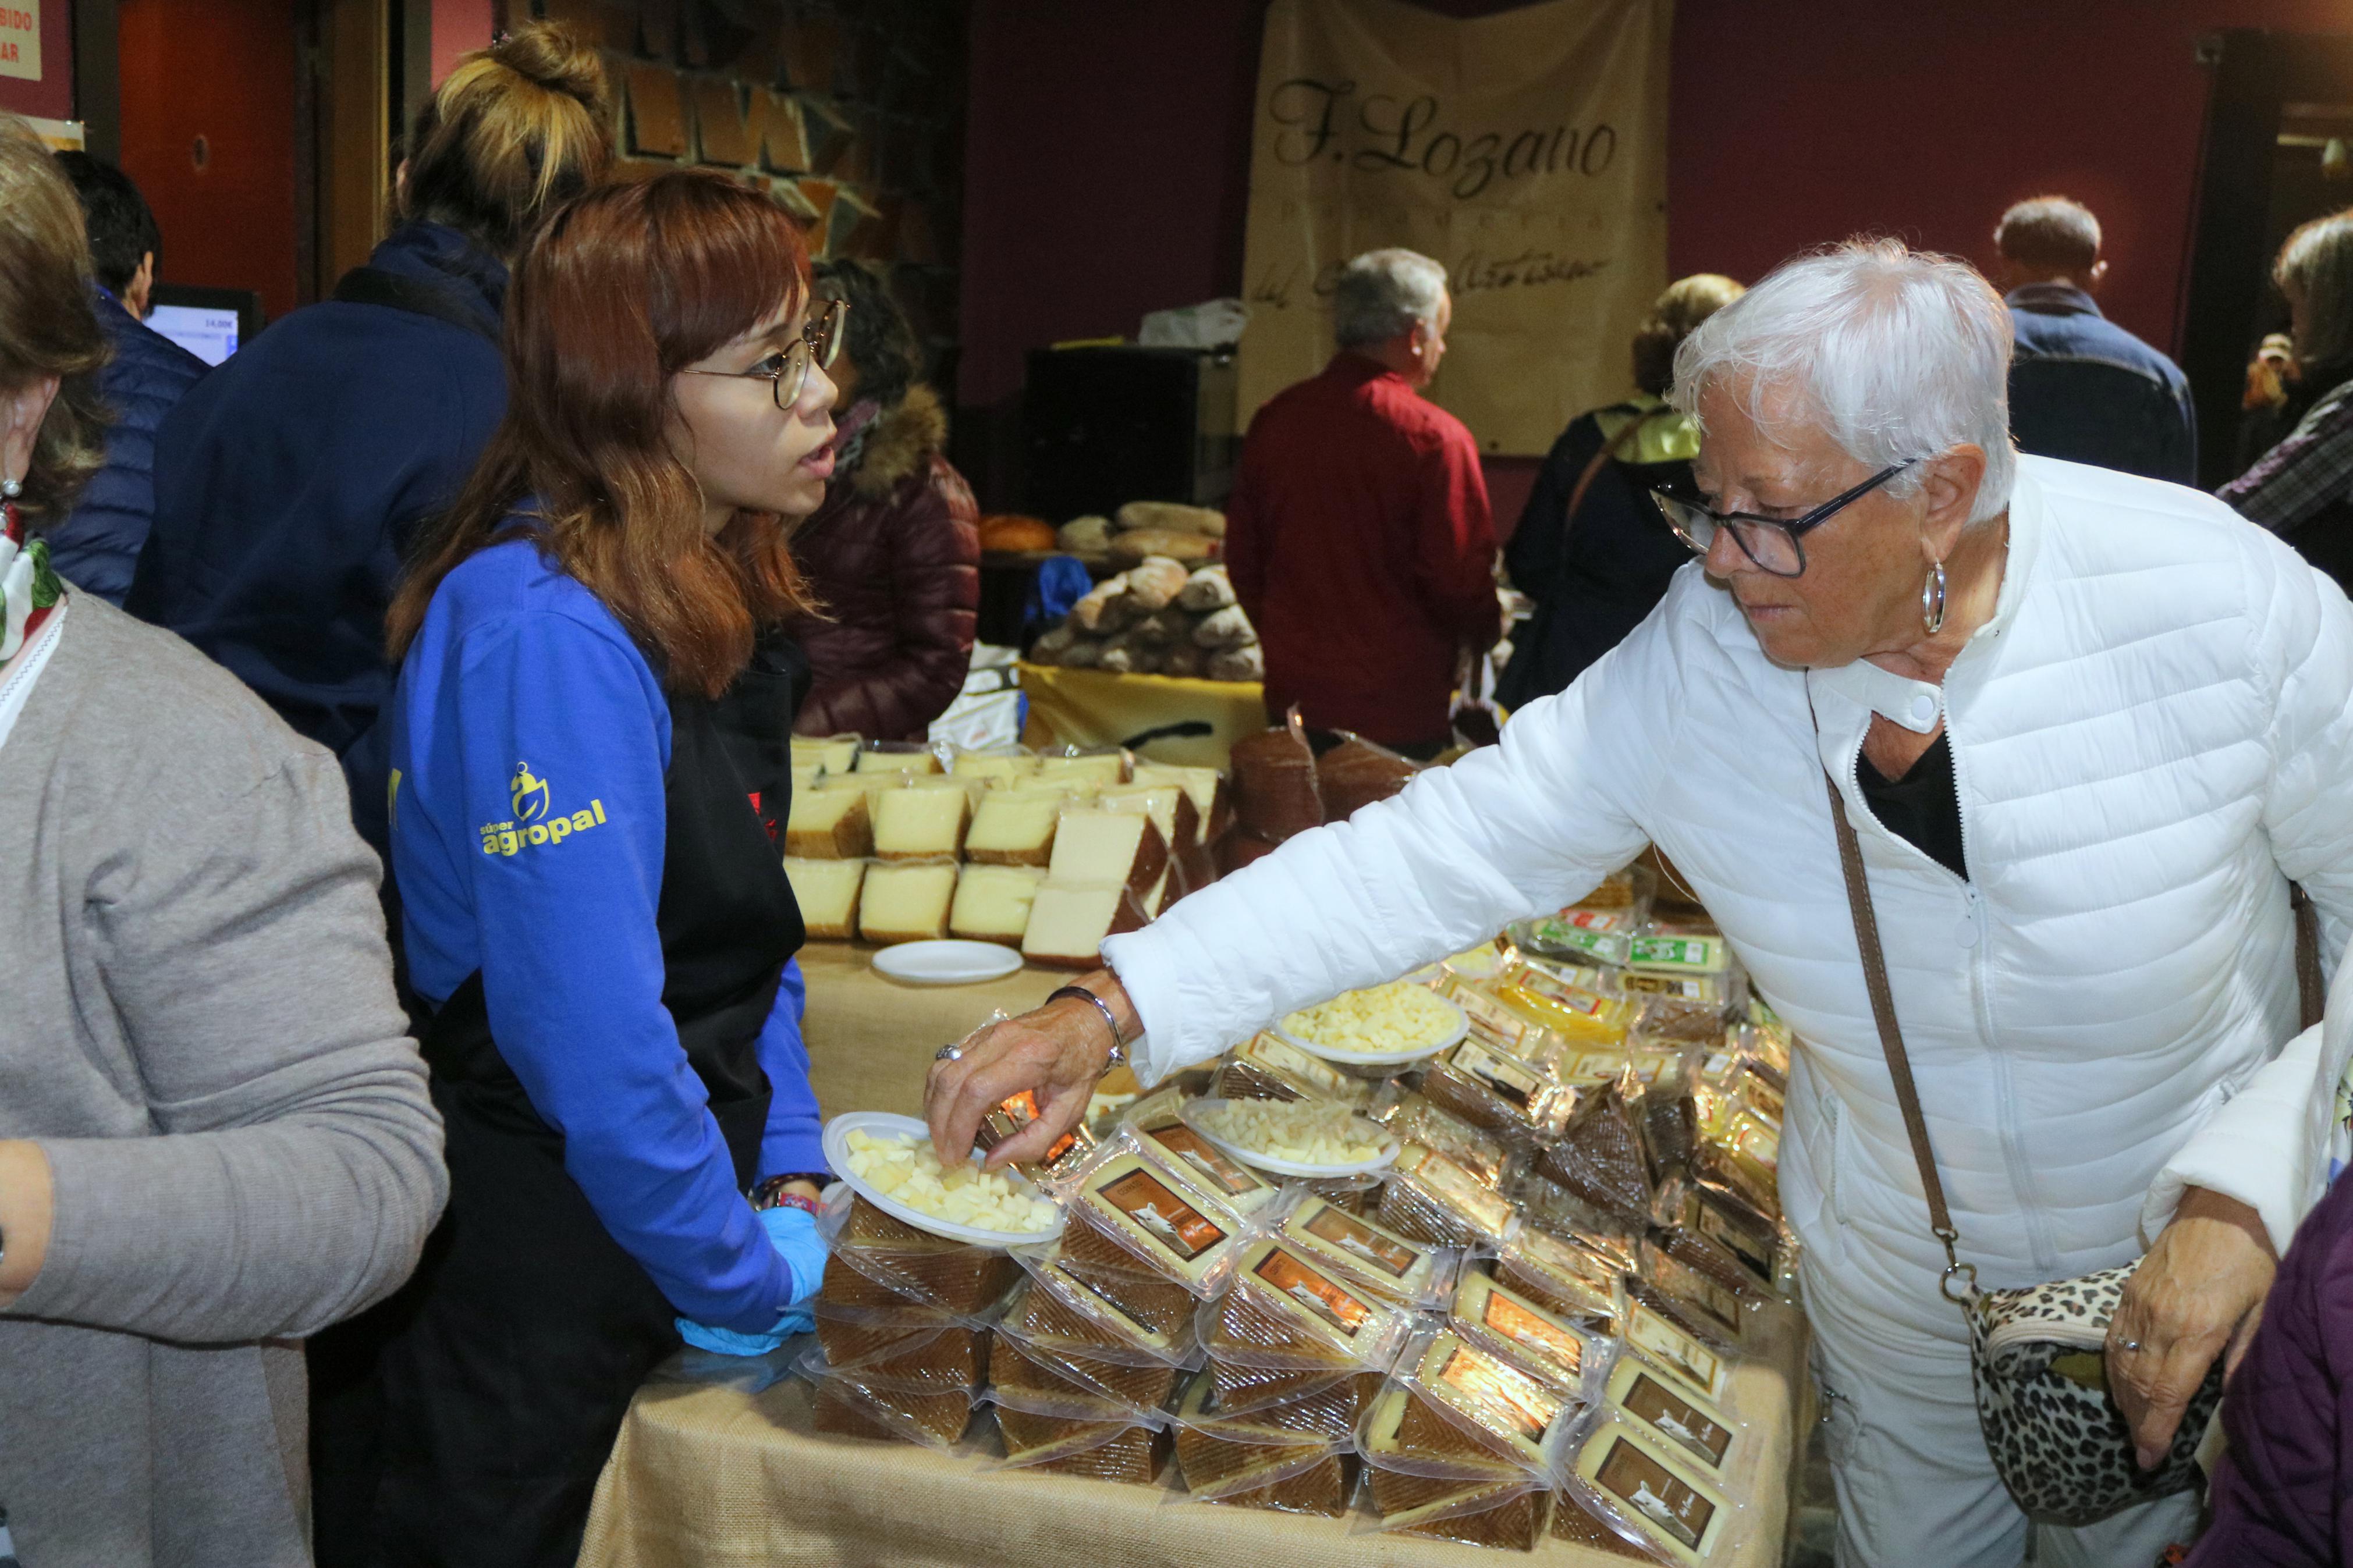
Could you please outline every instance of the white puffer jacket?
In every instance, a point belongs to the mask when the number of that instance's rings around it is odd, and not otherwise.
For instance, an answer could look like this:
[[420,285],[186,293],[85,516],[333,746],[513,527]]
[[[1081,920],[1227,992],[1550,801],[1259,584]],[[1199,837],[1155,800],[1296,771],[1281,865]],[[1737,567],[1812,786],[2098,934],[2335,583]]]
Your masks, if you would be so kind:
[[[1578,896],[1653,839],[1704,897],[1760,992],[1800,1037],[1781,1164],[1785,1209],[1816,1258],[1918,1331],[1957,1338],[1961,1321],[1934,1290],[1942,1263],[1868,1005],[1821,774],[1839,779],[1867,865],[1901,1020],[1965,1258],[1988,1288],[2041,1282],[2130,1260],[2168,1217],[2185,1182],[2255,1205],[2281,1248],[2324,1182],[2327,1124],[2344,1047],[2297,1039],[2288,877],[2316,899],[2331,960],[2353,924],[2353,605],[2284,545],[2201,493],[2032,457],[2020,461],[1999,609],[1935,689],[1863,665],[1807,674],[1768,663],[1727,593],[1686,568],[1658,611],[1565,693],[1516,714],[1500,745],[1419,778],[1398,798],[1310,834],[1103,948],[1150,1031],[1139,1065],[1146,1079],[1215,1054],[1294,1006],[1398,975]],[[1931,728],[1941,700],[1951,741],[1970,879],[1966,883],[1877,824],[1852,781],[1871,711]]]

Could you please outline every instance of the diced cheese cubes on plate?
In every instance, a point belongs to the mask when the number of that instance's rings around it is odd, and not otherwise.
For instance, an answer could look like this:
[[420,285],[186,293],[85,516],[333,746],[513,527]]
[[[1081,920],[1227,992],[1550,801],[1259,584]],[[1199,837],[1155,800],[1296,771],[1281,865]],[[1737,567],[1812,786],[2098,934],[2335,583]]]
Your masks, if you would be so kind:
[[1018,1187],[1002,1172],[985,1172],[970,1163],[944,1168],[930,1141],[911,1135],[878,1136],[862,1129],[851,1131],[846,1139],[849,1173],[894,1201],[937,1219],[978,1229],[1010,1234],[1041,1234],[1053,1228],[1056,1205]]
[[1437,1043],[1453,1031],[1461,1020],[1455,1010],[1427,989],[1406,980],[1345,994],[1322,1004],[1287,1016],[1282,1022],[1283,1033],[1335,1050],[1384,1054],[1410,1050]]
[[1245,1100],[1204,1106],[1194,1113],[1201,1129],[1219,1140],[1243,1150],[1291,1163],[1326,1166],[1362,1164],[1380,1157],[1388,1142],[1380,1129],[1336,1102],[1319,1100],[1281,1101],[1267,1100]]

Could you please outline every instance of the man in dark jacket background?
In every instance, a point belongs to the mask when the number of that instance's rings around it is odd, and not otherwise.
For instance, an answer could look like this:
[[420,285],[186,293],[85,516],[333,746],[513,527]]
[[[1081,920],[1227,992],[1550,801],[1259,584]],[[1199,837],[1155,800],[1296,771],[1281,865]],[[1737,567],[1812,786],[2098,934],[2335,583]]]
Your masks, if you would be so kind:
[[2185,375],[2166,355],[2103,316],[2093,296],[2106,270],[2098,220],[2085,206],[2063,196],[2049,195],[2019,203],[2005,212],[1993,236],[2000,258],[1997,274],[2012,315],[2016,342],[2009,392],[2013,437],[2021,451],[2187,484],[2196,481],[2195,419]]
[[112,359],[100,374],[100,394],[113,417],[107,433],[105,464],[90,482],[72,515],[47,535],[54,567],[77,587],[120,606],[129,588],[134,565],[150,530],[155,506],[153,475],[156,432],[168,413],[208,368],[203,361],[143,324],[162,249],[160,231],[140,191],[120,169],[77,151],[58,155],[83,210],[97,284],[96,314],[112,349]]

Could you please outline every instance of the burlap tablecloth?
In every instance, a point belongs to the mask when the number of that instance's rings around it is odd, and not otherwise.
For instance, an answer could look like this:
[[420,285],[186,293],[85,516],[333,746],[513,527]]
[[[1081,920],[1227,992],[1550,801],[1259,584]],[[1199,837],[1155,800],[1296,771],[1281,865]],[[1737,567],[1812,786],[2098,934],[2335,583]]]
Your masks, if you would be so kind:
[[925,1076],[938,1048],[986,1022],[994,1009],[1015,1015],[1035,1008],[1054,989],[1075,977],[1068,971],[1027,968],[1003,980],[961,986],[913,986],[889,980],[871,968],[875,949],[844,942],[811,942],[799,954],[808,990],[803,1036],[810,1056],[812,1083],[827,1118],[850,1110],[883,1110],[919,1115]]
[[[638,1397],[599,1484],[580,1563],[586,1568],[1468,1568],[1528,1562],[1545,1568],[1595,1568],[1626,1560],[1551,1541],[1525,1555],[1369,1531],[1369,1514],[1333,1521],[1187,1502],[1172,1462],[1156,1487],[1126,1486],[1027,1470],[991,1469],[1000,1450],[985,1419],[958,1455],[813,1433],[807,1384],[790,1378],[756,1391],[798,1348],[791,1344],[773,1357],[733,1364],[691,1351],[663,1369]],[[1757,1324],[1761,1354],[1738,1367],[1730,1396],[1746,1426],[1731,1495],[1748,1504],[1738,1531],[1712,1561],[1727,1568],[1775,1568],[1783,1559],[1797,1425],[1812,1408],[1803,1368],[1804,1325],[1795,1313],[1776,1310]]]

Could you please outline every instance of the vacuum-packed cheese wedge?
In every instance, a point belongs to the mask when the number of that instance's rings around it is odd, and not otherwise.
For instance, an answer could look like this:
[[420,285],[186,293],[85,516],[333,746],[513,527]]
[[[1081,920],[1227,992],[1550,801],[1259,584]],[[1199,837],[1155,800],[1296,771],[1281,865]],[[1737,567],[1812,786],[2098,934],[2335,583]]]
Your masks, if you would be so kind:
[[1398,1375],[1409,1390],[1405,1407],[1393,1429],[1398,1451],[1436,1466],[1493,1467],[1514,1463],[1540,1472],[1550,1467],[1554,1443],[1584,1408],[1580,1403],[1517,1361],[1471,1343],[1449,1327],[1418,1344],[1419,1361]]
[[1134,782],[1145,784],[1174,784],[1184,789],[1194,804],[1200,826],[1199,837],[1204,844],[1220,836],[1230,823],[1226,778],[1219,771],[1208,767],[1139,763],[1134,769]]
[[787,819],[786,850],[788,855],[807,858],[828,859],[864,858],[874,851],[866,791],[852,786],[796,791]]
[[1049,868],[1057,883],[1124,886],[1140,900],[1153,889],[1167,864],[1167,842],[1149,816],[1140,809],[1067,808],[1060,817]]
[[1041,781],[1055,783],[1087,781],[1099,785],[1117,784],[1128,782],[1131,775],[1132,759],[1124,750],[1074,755],[1040,757],[1038,774]]
[[1282,1241],[1312,1258],[1331,1266],[1385,1299],[1409,1303],[1440,1300],[1451,1275],[1452,1257],[1445,1250],[1416,1244],[1320,1197],[1301,1203],[1285,1220],[1278,1234]]
[[1038,888],[1019,949],[1026,959],[1050,966],[1088,970],[1099,966],[1101,944],[1108,936],[1141,928],[1147,921],[1136,898],[1123,886],[1060,886],[1050,877]]
[[1042,868],[976,864],[964,867],[959,877],[950,916],[950,931],[955,937],[997,942],[1018,948],[1027,931],[1034,898],[1046,875]]
[[791,766],[793,797],[797,802],[800,795],[817,787],[825,775],[823,765],[814,761],[803,762],[797,754]]
[[1247,1215],[1270,1204],[1280,1195],[1281,1188],[1223,1152],[1175,1113],[1163,1111],[1135,1118],[1129,1123],[1147,1151],[1179,1169],[1194,1182],[1228,1202],[1240,1214]]
[[1467,1484],[1461,1479],[1379,1468],[1378,1458],[1371,1458],[1371,1489],[1376,1510],[1382,1515],[1384,1530],[1509,1551],[1528,1552],[1543,1538],[1550,1517],[1552,1494],[1528,1479]]
[[1677,1449],[1714,1478],[1727,1476],[1726,1458],[1736,1440],[1736,1426],[1729,1415],[1662,1371],[1640,1351],[1629,1349],[1612,1369],[1604,1393],[1607,1405],[1626,1414],[1670,1449]]
[[1038,773],[1039,759],[1031,755],[974,752],[959,754],[955,758],[951,771],[956,777],[983,779],[995,785],[1029,779]]
[[1059,819],[1069,795],[1059,788],[1024,787],[991,790],[978,803],[964,843],[967,858],[979,863],[1042,867],[1050,864]]
[[1525,1363],[1567,1390],[1581,1391],[1598,1360],[1596,1348],[1574,1327],[1484,1274],[1466,1275],[1450,1308],[1450,1318],[1459,1332],[1472,1342],[1515,1352]]
[[[1069,1202],[1072,1218],[1111,1240],[1127,1255],[1105,1254],[1104,1261],[1156,1273],[1184,1285],[1192,1294],[1206,1299],[1220,1291],[1242,1242],[1240,1221],[1215,1200],[1136,1153],[1123,1153],[1105,1162],[1091,1173]],[[1075,1225],[1064,1234],[1065,1257],[1075,1257],[1088,1238]]]
[[1234,1285],[1202,1328],[1203,1342],[1214,1358],[1299,1370],[1324,1367],[1335,1373],[1366,1368],[1385,1372],[1411,1325],[1410,1314],[1399,1307],[1386,1304],[1278,1241],[1257,1242],[1240,1259]]
[[958,857],[963,849],[969,798],[964,789],[951,788],[886,789],[877,796],[873,818],[874,855],[884,860],[901,860]]
[[1690,1458],[1619,1412],[1594,1426],[1577,1453],[1572,1471],[1577,1481],[1608,1499],[1610,1510],[1639,1530],[1659,1559],[1694,1568],[1709,1560],[1732,1529],[1736,1509],[1731,1500]]
[[1198,845],[1200,822],[1198,810],[1190,795],[1178,785],[1129,784],[1102,791],[1097,803],[1107,809],[1142,808],[1154,821],[1172,854]]
[[874,865],[867,875],[860,900],[859,929],[864,941],[880,945],[945,938],[959,871],[955,863],[921,861]]
[[812,859],[786,856],[783,864],[802,916],[807,934],[811,939],[848,940],[856,934],[857,913],[868,864],[864,859]]
[[862,741],[858,735],[848,734],[835,737],[792,737],[790,742],[791,760],[796,767],[813,763],[822,768],[827,774],[847,774],[855,769]]

